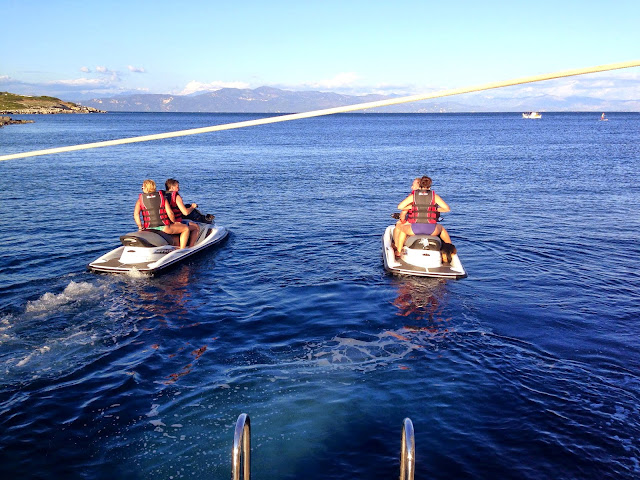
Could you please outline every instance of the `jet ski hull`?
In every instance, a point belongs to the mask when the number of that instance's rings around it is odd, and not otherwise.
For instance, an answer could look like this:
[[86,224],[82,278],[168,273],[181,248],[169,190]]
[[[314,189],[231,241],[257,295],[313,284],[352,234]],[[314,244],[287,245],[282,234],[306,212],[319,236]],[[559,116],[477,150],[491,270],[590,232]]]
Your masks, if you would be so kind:
[[[222,242],[228,236],[229,230],[223,227],[202,223],[198,223],[201,229],[198,239],[193,247],[178,250],[175,245],[168,243],[172,241],[171,236],[148,230],[140,232],[135,232],[122,236],[121,240],[125,245],[115,249],[88,264],[88,270],[100,273],[127,273],[136,271],[148,275],[153,275],[174,265],[197,253]],[[167,241],[161,241],[160,236],[164,237]]]
[[460,279],[465,278],[467,274],[463,267],[457,254],[452,255],[451,265],[443,265],[441,260],[440,247],[441,242],[438,237],[423,235],[408,237],[405,242],[406,247],[400,260],[395,258],[392,241],[392,237],[395,226],[391,225],[385,231],[382,237],[382,244],[384,268],[390,273],[398,275],[406,275],[441,278]]

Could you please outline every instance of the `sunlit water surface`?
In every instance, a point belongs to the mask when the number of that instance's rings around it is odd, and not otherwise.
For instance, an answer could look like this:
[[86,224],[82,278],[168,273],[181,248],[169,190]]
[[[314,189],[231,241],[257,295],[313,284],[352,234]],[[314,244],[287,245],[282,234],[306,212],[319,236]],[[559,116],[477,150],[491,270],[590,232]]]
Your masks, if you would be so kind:
[[[378,479],[398,477],[401,421],[410,416],[416,431],[416,478],[448,479],[631,479],[640,477],[640,317],[639,114],[610,114],[606,123],[595,114],[544,114],[540,121],[522,120],[518,114],[427,115],[343,115],[161,141],[0,162],[0,370],[0,469],[6,478],[229,478],[233,428],[240,412],[250,414],[252,430],[252,474],[254,479]],[[85,272],[85,264],[118,245],[118,236],[134,229],[132,210],[143,178],[162,181],[178,177],[185,201],[195,201],[232,232],[227,242],[156,278],[96,275]],[[383,271],[380,238],[398,202],[406,196],[413,176],[432,175],[435,189],[453,208],[444,220],[470,277],[460,281],[392,277]],[[37,123],[0,128],[0,154],[177,130],[250,119],[256,116],[200,114],[106,114],[32,117]]]

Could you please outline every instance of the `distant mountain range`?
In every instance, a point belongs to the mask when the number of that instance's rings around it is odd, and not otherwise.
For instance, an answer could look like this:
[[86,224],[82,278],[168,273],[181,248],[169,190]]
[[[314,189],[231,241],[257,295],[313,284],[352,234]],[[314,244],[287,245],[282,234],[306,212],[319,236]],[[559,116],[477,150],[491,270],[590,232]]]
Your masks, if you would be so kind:
[[[224,113],[295,113],[395,98],[394,97],[373,94],[361,96],[346,95],[328,92],[308,91],[291,91],[268,87],[262,87],[254,89],[225,88],[212,92],[190,95],[137,94],[77,101],[81,105],[111,112],[201,112]],[[367,110],[362,112],[381,113],[446,113],[469,112],[518,112],[535,110],[542,111],[640,111],[640,101],[615,101],[586,97],[573,97],[563,98],[548,96],[540,96],[521,98],[498,98],[481,94],[469,94],[460,96],[429,100]]]

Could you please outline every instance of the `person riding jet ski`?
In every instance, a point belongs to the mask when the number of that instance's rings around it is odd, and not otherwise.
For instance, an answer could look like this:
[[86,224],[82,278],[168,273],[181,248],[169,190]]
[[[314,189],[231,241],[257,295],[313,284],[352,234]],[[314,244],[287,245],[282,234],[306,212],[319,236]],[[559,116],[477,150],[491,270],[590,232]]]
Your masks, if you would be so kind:
[[143,182],[142,189],[143,193],[140,194],[134,208],[134,219],[140,231],[148,229],[157,230],[170,234],[176,234],[180,235],[180,249],[186,248],[189,237],[189,228],[186,224],[178,223],[174,223],[175,217],[171,208],[167,208],[165,200],[164,191],[156,191],[156,183],[152,180],[148,179]]
[[215,216],[211,214],[202,214],[198,209],[198,203],[186,204],[185,205],[179,193],[179,183],[177,180],[170,178],[165,183],[165,197],[170,203],[173,211],[177,218],[183,218],[197,222],[212,224]]
[[166,190],[164,192],[165,200],[169,203],[170,207],[174,214],[176,223],[182,223],[188,226],[190,233],[190,246],[193,246],[199,235],[200,229],[196,223],[191,223],[185,218],[196,209],[197,204],[192,204],[188,207],[185,205],[179,192],[179,183],[177,180],[170,178],[165,183]]
[[419,182],[419,188],[415,190],[398,205],[398,210],[405,210],[410,208],[411,212],[407,219],[407,223],[396,226],[397,235],[394,235],[395,246],[394,247],[394,254],[396,258],[400,258],[406,237],[412,235],[432,235],[439,236],[445,244],[451,244],[451,240],[449,234],[443,226],[437,223],[439,213],[449,212],[450,208],[446,202],[437,194],[431,189],[432,179],[427,176],[422,176]]

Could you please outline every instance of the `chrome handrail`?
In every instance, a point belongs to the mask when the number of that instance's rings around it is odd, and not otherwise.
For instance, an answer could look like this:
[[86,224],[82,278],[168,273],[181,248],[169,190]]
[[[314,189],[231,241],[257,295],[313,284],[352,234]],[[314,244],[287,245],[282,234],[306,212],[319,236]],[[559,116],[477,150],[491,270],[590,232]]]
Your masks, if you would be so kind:
[[240,464],[242,459],[243,473],[243,480],[250,480],[250,419],[248,415],[244,413],[238,417],[235,428],[233,448],[232,451],[232,480],[240,480]]
[[415,471],[415,445],[414,430],[412,422],[409,418],[405,418],[403,422],[403,426],[401,448],[400,480],[413,480]]

